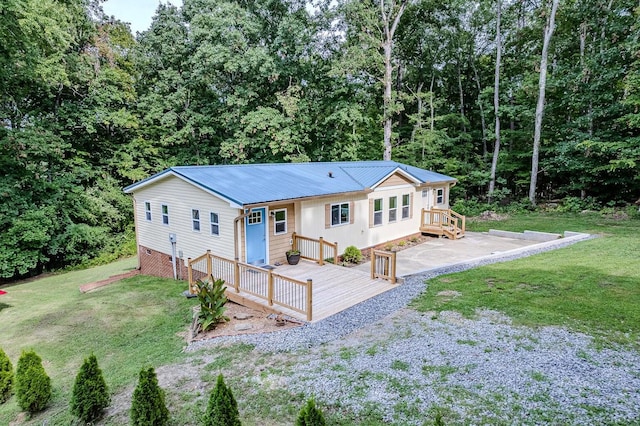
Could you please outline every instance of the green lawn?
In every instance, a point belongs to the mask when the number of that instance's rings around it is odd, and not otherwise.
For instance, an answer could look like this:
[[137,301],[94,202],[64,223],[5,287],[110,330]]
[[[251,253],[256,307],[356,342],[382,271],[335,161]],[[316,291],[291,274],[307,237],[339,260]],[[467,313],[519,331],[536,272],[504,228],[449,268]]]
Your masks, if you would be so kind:
[[[22,350],[33,349],[42,357],[45,369],[52,379],[54,398],[48,409],[31,421],[34,425],[47,421],[51,424],[70,424],[72,420],[68,412],[68,404],[74,379],[84,359],[94,352],[112,392],[136,381],[138,373],[143,366],[157,366],[172,362],[183,356],[181,350],[186,341],[177,334],[185,331],[190,319],[190,306],[196,303],[188,300],[180,294],[187,288],[185,284],[170,280],[141,276],[130,278],[84,294],[79,293],[80,285],[130,270],[136,266],[136,259],[127,259],[115,263],[90,269],[55,275],[29,282],[2,287],[9,293],[0,297],[0,324],[4,324],[0,336],[0,345],[7,353],[15,367]],[[0,407],[0,424],[9,424],[20,412],[15,397]]]
[[[511,218],[502,221],[470,222],[469,229],[475,231],[485,231],[491,228],[516,231],[533,230],[561,233],[565,230],[580,231],[601,235],[597,239],[579,243],[570,247],[510,262],[491,265],[460,273],[439,277],[429,281],[424,295],[414,301],[413,306],[422,311],[455,310],[472,317],[478,308],[498,310],[510,316],[516,323],[530,326],[561,325],[598,337],[600,342],[619,342],[638,346],[640,333],[640,221],[636,219],[616,220],[596,214],[566,214],[536,213]],[[442,290],[456,290],[462,295],[454,298],[437,296]]]

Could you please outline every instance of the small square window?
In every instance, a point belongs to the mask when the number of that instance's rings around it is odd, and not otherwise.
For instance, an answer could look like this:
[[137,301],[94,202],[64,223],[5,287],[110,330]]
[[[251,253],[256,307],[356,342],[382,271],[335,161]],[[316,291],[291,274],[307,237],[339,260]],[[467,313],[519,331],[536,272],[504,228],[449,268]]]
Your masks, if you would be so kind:
[[162,216],[162,223],[166,225],[169,225],[169,212],[168,207],[167,205],[163,205],[161,206]]
[[343,203],[331,205],[331,225],[334,226],[346,224],[350,223],[350,212],[349,203]]
[[262,212],[261,210],[257,210],[250,213],[247,219],[249,225],[261,224],[262,222]]
[[219,217],[218,213],[210,212],[210,227],[211,235],[219,235]]
[[274,211],[274,234],[278,235],[281,234],[286,234],[287,230],[287,211],[288,210],[284,209]]

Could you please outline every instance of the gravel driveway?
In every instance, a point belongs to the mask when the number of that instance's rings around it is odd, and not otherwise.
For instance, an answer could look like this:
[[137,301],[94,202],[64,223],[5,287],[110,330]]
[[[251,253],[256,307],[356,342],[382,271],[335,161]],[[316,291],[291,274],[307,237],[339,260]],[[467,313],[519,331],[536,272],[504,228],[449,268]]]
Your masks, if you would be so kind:
[[233,342],[251,343],[261,352],[289,352],[297,362],[271,379],[280,383],[291,391],[315,396],[319,402],[362,413],[374,411],[389,423],[401,425],[421,425],[432,420],[436,409],[443,413],[449,424],[640,424],[640,354],[627,348],[595,349],[591,337],[557,327],[531,328],[511,325],[510,319],[496,312],[483,311],[473,320],[465,319],[455,312],[421,314],[405,306],[425,289],[424,280],[441,274],[460,271],[484,264],[509,260],[565,246],[579,240],[575,239],[494,257],[468,264],[459,264],[425,272],[408,278],[401,286],[317,323],[282,332],[260,335],[235,336],[191,345],[189,350]]

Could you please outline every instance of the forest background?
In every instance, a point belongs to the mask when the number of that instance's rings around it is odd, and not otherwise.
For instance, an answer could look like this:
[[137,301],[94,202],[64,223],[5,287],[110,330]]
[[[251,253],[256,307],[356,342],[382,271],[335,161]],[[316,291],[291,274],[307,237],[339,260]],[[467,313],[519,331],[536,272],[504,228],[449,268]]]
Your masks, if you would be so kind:
[[2,0],[0,10],[0,280],[9,280],[134,249],[131,200],[121,192],[123,187],[173,165],[391,159],[455,176],[459,181],[451,198],[462,214],[479,207],[511,204],[526,207],[561,198],[570,210],[630,205],[640,196],[640,11],[637,0],[553,0],[500,0],[351,0],[306,2],[294,0],[185,0],[182,8],[160,4],[148,31],[132,35],[128,25],[104,14],[99,0]]

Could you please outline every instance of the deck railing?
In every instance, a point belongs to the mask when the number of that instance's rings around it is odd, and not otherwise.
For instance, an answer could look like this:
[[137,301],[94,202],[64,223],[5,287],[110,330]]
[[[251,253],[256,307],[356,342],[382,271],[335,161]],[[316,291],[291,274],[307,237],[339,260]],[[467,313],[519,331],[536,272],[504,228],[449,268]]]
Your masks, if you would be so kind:
[[422,232],[433,233],[440,235],[445,235],[449,238],[456,239],[464,236],[466,225],[466,217],[450,209],[422,209],[421,220],[421,226],[420,228]]
[[323,265],[325,261],[329,261],[332,263],[337,263],[338,255],[338,246],[337,242],[333,243],[325,241],[322,237],[315,239],[299,235],[294,232],[292,235],[292,249],[300,251],[301,258],[318,262],[319,265]]
[[306,315],[308,321],[312,321],[312,280],[302,281],[280,275],[266,269],[216,256],[208,252],[194,259],[188,259],[188,269],[189,289],[192,294],[198,290],[194,283],[199,279],[207,279],[210,275],[214,279],[224,279],[228,289],[232,288],[237,293],[244,292],[266,301],[269,306],[278,305]]
[[379,278],[387,280],[394,284],[396,283],[396,252],[383,251],[379,250],[372,250],[371,255],[371,279]]

